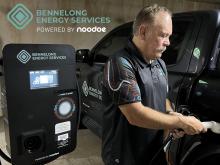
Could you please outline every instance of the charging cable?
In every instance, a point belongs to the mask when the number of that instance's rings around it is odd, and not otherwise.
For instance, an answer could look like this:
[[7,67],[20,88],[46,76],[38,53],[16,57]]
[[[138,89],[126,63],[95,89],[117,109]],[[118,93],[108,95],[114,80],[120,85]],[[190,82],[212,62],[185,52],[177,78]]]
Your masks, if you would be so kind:
[[[9,158],[0,148],[0,157],[1,157],[8,162],[11,163],[11,158]],[[0,160],[0,165],[1,165],[1,161]]]
[[156,153],[151,160],[149,164],[150,165],[152,165],[156,163],[156,160],[161,152],[163,151],[163,149],[167,147],[168,143],[169,143],[173,140],[173,136],[171,133],[163,143],[161,147]]
[[[149,165],[153,165],[153,163],[156,163],[156,160],[161,152],[162,152],[164,148],[165,151],[171,141],[173,140],[173,135],[171,135],[173,134],[169,135],[167,139],[164,142],[161,147],[156,153],[153,157],[149,164]],[[220,134],[220,123],[218,123],[214,121],[205,121],[207,122],[202,122],[203,126],[207,129],[209,129],[214,133],[216,134]]]

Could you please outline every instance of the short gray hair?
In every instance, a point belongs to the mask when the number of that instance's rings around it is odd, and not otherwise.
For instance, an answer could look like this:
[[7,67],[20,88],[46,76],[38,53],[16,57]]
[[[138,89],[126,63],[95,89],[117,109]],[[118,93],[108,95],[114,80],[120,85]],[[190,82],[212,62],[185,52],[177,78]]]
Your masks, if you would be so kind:
[[161,6],[159,6],[156,4],[155,4],[151,6],[145,6],[137,15],[133,23],[133,34],[136,34],[141,24],[146,23],[153,23],[154,19],[156,14],[162,11],[162,12],[166,12],[167,13],[171,16],[172,16],[172,14],[170,10],[165,7]]

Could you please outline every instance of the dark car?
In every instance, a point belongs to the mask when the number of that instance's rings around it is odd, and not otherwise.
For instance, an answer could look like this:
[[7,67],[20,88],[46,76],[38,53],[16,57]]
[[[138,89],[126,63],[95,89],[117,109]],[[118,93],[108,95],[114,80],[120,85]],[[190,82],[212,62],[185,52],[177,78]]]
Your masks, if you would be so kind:
[[[189,115],[194,115],[202,121],[213,121],[220,122],[220,56],[219,52],[220,48],[220,11],[197,11],[195,12],[189,12],[173,14],[173,33],[170,39],[171,44],[163,54],[162,58],[166,63],[168,72],[169,88],[169,98],[174,105],[176,111]],[[102,130],[102,115],[104,107],[102,103],[102,85],[103,71],[105,63],[112,54],[124,46],[132,35],[132,22],[117,27],[108,34],[90,51],[86,49],[77,50],[77,73],[81,94],[82,123],[100,137]],[[174,164],[199,164],[206,162],[213,163],[220,159],[220,135],[208,131],[208,133],[196,136],[186,136],[179,140],[172,141],[169,147],[169,160]]]

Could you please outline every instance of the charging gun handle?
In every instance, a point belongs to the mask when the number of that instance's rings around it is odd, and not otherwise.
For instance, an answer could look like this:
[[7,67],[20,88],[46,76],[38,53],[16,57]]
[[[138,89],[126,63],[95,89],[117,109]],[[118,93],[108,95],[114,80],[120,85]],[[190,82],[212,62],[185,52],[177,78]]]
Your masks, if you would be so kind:
[[208,121],[210,122],[202,122],[203,126],[208,129],[211,129],[214,123],[213,121]]

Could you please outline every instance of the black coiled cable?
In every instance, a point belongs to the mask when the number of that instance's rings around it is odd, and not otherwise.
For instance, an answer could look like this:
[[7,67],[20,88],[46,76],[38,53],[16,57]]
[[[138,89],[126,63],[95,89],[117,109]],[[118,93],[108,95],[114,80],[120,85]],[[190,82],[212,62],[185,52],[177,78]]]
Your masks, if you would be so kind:
[[[11,159],[0,149],[0,157],[1,157],[8,162],[11,163]],[[0,165],[1,165],[1,161],[0,160]]]
[[156,153],[151,160],[149,164],[150,165],[154,165],[155,164],[157,159],[161,152],[162,150],[163,152],[163,148],[173,139],[173,136],[171,135],[169,135],[167,139],[164,141],[162,146],[161,147]]

